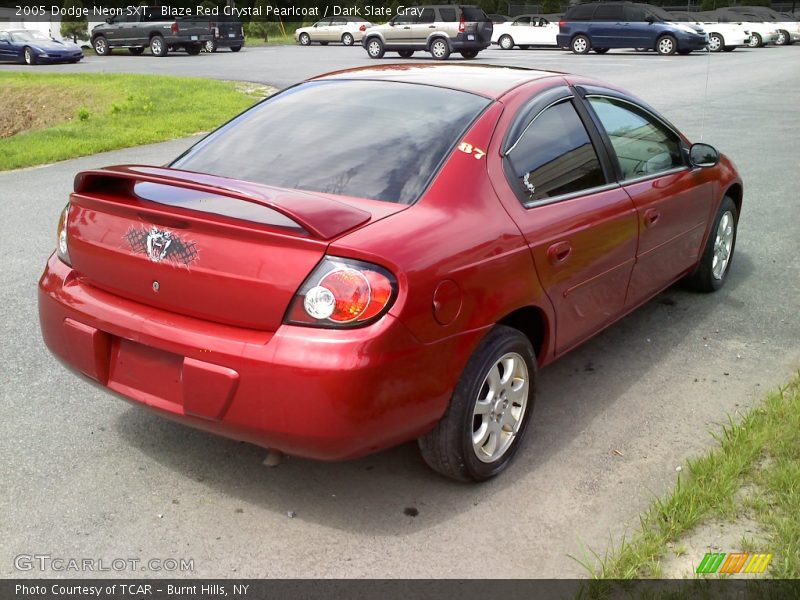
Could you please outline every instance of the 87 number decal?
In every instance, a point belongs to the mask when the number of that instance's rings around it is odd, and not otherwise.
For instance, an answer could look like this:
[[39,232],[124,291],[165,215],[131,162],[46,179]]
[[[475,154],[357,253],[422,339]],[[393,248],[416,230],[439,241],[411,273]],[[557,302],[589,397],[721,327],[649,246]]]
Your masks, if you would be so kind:
[[467,142],[463,142],[459,144],[458,149],[462,152],[472,155],[476,160],[479,160],[485,156],[486,154],[485,150],[475,147]]

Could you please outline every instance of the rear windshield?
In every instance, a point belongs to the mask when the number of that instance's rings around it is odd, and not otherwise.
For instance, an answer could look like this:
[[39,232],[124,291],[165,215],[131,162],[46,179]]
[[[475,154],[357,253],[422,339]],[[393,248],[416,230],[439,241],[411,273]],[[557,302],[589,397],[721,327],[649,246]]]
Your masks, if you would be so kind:
[[468,6],[464,6],[462,9],[465,22],[478,22],[489,21],[488,17],[485,13],[481,8]]
[[470,93],[429,86],[393,82],[352,80],[311,82],[292,88],[260,103],[202,140],[174,162],[173,167],[287,188],[337,194],[407,204],[415,202],[425,189],[446,156],[490,100]]

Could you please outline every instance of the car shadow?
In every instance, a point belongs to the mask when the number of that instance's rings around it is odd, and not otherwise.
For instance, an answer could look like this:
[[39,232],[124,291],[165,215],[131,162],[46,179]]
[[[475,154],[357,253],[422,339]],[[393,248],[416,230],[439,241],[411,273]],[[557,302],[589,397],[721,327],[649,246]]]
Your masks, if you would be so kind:
[[[210,492],[234,498],[254,511],[267,510],[338,529],[384,536],[403,534],[436,526],[470,510],[474,506],[493,501],[498,493],[522,480],[535,480],[538,469],[588,432],[604,435],[602,430],[592,431],[594,420],[616,404],[632,385],[651,375],[663,378],[662,361],[685,338],[699,335],[700,326],[722,305],[738,311],[737,289],[750,279],[754,266],[747,255],[739,252],[725,288],[714,294],[698,294],[674,285],[641,308],[540,372],[538,393],[531,426],[512,466],[501,476],[480,486],[447,480],[431,471],[423,462],[414,442],[361,459],[337,464],[287,457],[280,466],[271,469],[260,464],[267,453],[263,448],[222,438],[169,421],[137,406],[123,412],[116,421],[116,430],[130,446],[181,477],[206,487]],[[658,397],[641,398],[639,402],[657,406],[663,401]]]

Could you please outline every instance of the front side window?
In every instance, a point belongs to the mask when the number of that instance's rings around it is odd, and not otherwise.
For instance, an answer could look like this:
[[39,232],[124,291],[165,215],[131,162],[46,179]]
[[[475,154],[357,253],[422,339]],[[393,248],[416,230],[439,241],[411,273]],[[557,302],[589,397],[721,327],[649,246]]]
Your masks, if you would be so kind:
[[531,23],[531,17],[521,17],[514,21],[512,25],[515,26],[529,26]]
[[384,81],[333,81],[307,82],[269,98],[206,137],[173,163],[172,167],[286,188],[411,204],[422,194],[448,154],[471,124],[491,101],[483,96],[439,87]]
[[569,194],[604,185],[606,181],[599,161],[586,129],[570,101],[565,100],[545,110],[536,117],[513,146],[507,157],[522,196],[528,202]]
[[668,128],[646,112],[622,101],[601,97],[591,97],[589,101],[609,137],[620,166],[623,180],[646,176],[681,167],[685,165],[679,137]]

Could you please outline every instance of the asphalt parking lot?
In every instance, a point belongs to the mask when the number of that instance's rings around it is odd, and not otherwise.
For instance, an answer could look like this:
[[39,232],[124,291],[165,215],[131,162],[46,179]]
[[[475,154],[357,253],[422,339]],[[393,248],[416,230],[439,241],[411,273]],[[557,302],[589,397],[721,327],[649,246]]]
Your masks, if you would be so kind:
[[[713,442],[709,434],[800,368],[799,254],[800,118],[800,46],[737,51],[729,54],[662,57],[631,52],[581,56],[555,51],[486,51],[474,62],[536,67],[587,74],[626,87],[660,109],[692,138],[714,144],[736,162],[745,182],[745,199],[733,269],[725,289],[705,296],[673,288],[541,373],[540,390],[529,435],[514,464],[498,479],[480,486],[455,484],[428,471],[412,444],[357,461],[332,465],[291,458],[273,470],[260,465],[265,451],[179,426],[103,393],[67,372],[47,353],[40,338],[36,312],[36,281],[55,242],[56,221],[78,169],[117,163],[164,163],[192,142],[181,140],[0,174],[0,254],[3,266],[0,431],[0,577],[41,576],[41,572],[15,570],[14,556],[37,553],[66,558],[193,559],[196,577],[560,577],[586,574],[570,555],[581,558],[585,546],[600,552],[638,525],[638,512],[673,483],[678,465]],[[79,65],[36,67],[34,72],[144,72],[249,80],[283,87],[315,73],[372,63],[360,48],[249,47],[239,54],[89,57]],[[99,575],[164,575],[126,571]]]

